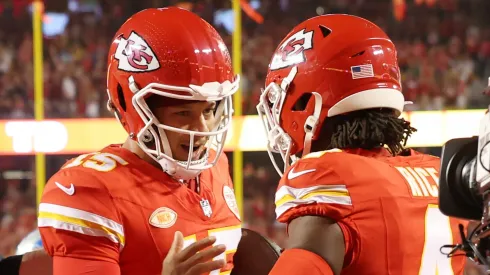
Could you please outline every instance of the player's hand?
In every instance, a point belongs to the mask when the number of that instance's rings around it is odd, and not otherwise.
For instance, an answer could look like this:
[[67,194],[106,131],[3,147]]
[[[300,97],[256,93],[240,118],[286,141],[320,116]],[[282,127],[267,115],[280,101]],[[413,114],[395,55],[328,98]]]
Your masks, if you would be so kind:
[[183,249],[184,238],[181,232],[177,231],[174,236],[174,239],[171,247],[163,263],[163,268],[162,275],[199,275],[204,273],[208,273],[214,270],[219,269],[225,266],[225,260],[211,260],[215,257],[225,252],[226,248],[224,245],[211,246],[215,243],[216,239],[213,235],[202,240],[198,241]]

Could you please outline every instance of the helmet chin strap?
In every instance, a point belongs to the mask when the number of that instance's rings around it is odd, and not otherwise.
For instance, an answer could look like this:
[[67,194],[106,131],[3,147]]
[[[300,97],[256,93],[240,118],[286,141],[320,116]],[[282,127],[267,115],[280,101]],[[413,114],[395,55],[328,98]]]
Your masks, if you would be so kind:
[[314,111],[313,114],[308,117],[304,125],[304,130],[306,134],[305,137],[303,150],[302,157],[303,157],[310,153],[312,140],[314,134],[318,125],[318,123],[322,107],[322,96],[318,93],[314,92],[311,94],[313,94],[315,101]]
[[290,84],[293,80],[296,75],[298,70],[296,66],[292,68],[287,77],[284,78],[281,82],[280,86],[283,91],[287,91],[288,88]]

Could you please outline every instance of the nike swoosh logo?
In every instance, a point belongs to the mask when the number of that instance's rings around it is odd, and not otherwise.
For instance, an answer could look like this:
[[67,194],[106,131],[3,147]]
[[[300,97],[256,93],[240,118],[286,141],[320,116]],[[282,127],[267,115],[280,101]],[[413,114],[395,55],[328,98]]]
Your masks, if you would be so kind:
[[293,167],[289,172],[287,178],[290,180],[298,177],[302,175],[316,171],[316,169],[305,170],[298,172],[294,172],[295,167]]
[[68,188],[57,182],[55,182],[55,185],[62,190],[62,191],[71,196],[75,193],[75,188],[73,184],[70,184],[70,187]]

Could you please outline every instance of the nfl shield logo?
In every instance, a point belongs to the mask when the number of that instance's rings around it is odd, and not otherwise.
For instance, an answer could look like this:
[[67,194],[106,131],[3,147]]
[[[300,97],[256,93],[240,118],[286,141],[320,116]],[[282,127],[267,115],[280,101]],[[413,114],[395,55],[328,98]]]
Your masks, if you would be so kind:
[[209,217],[207,218],[211,217],[212,213],[211,205],[207,199],[202,199],[200,202],[201,207],[205,216]]

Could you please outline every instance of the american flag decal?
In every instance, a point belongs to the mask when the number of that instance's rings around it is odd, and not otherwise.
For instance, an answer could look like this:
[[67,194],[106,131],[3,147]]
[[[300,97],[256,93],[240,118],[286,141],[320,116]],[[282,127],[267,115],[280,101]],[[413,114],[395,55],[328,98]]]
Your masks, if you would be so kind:
[[359,79],[363,78],[374,77],[374,74],[372,64],[365,64],[367,65],[362,65],[352,66],[351,69],[352,78],[355,79]]

